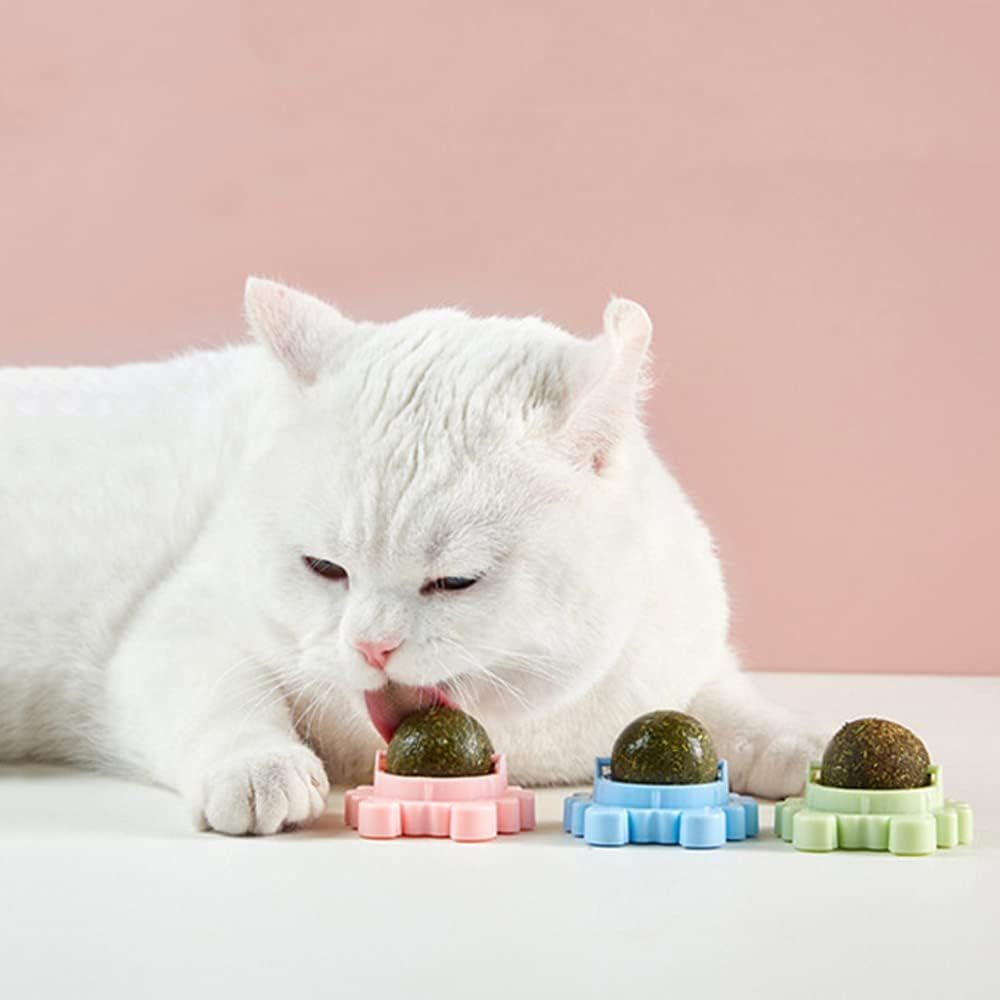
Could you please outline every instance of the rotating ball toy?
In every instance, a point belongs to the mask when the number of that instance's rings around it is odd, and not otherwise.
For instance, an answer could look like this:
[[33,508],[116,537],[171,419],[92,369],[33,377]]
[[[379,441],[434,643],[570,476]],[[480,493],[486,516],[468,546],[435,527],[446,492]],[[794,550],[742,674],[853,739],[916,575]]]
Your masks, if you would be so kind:
[[942,769],[932,763],[923,742],[911,731],[898,723],[876,718],[864,718],[845,723],[829,743],[821,761],[809,765],[804,796],[787,799],[775,806],[775,834],[801,851],[828,852],[837,848],[885,851],[899,855],[925,855],[972,841],[972,812],[967,803],[944,799]]
[[593,791],[571,795],[564,800],[564,830],[594,846],[621,846],[629,843],[674,845],[692,848],[717,848],[729,840],[742,840],[758,833],[758,812],[755,800],[730,793],[726,761],[718,760],[709,733],[699,721],[681,712],[657,711],[638,717],[621,732],[609,757],[596,757]]
[[509,834],[535,828],[533,793],[508,784],[505,756],[495,753],[486,731],[477,720],[454,708],[437,706],[408,715],[399,725],[386,750],[376,753],[373,784],[358,787],[345,793],[345,822],[365,838],[390,839],[402,836],[430,836],[470,842],[494,839],[499,833]]

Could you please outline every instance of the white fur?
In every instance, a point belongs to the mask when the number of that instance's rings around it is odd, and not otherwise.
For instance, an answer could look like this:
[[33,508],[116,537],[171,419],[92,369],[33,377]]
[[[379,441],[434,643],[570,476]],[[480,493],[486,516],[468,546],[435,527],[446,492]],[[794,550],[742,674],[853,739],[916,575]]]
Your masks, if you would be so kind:
[[[351,644],[358,639],[402,638],[386,676],[405,685],[442,684],[485,723],[519,781],[538,784],[584,780],[626,721],[655,707],[688,708],[711,728],[737,787],[770,797],[795,792],[820,739],[754,693],[727,642],[729,605],[708,529],[648,444],[639,416],[651,324],[641,307],[620,298],[608,304],[603,337],[580,340],[538,319],[473,318],[454,310],[424,311],[385,325],[353,322],[320,300],[261,279],[248,281],[245,312],[258,343],[187,354],[165,362],[105,368],[0,369],[0,758],[62,759],[123,771],[180,790],[200,823],[223,831],[268,833],[321,812],[328,782],[364,779],[379,741],[364,711],[363,692],[387,681]],[[347,567],[350,586],[313,575],[301,561],[306,554]],[[423,582],[442,576],[482,576],[468,591],[421,593]]]

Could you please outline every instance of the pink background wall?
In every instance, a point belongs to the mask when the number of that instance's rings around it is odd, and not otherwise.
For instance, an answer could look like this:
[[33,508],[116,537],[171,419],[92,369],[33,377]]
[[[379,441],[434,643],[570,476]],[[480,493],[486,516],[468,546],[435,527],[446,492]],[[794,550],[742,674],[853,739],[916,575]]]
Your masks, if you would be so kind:
[[555,3],[251,3],[217,2],[28,4],[2,0],[0,10],[0,362],[102,362],[162,355],[181,346],[239,336],[241,284],[247,271],[279,276],[328,296],[356,315],[383,319],[426,304],[456,303],[478,311],[539,312],[579,332],[593,331],[610,290],[640,299],[654,316],[660,383],[651,418],[659,443],[715,528],[734,592],[737,642],[755,666],[777,669],[993,672],[1000,670],[997,386],[1000,375],[1000,6],[983,2]]

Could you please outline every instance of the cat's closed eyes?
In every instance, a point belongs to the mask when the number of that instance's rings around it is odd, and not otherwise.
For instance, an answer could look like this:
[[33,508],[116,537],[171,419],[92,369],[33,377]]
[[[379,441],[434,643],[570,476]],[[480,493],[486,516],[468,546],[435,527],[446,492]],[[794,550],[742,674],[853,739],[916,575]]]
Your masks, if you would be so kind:
[[187,354],[165,362],[105,369],[0,369],[0,531],[6,556],[0,567],[0,758],[47,757],[123,770],[179,789],[199,823],[228,833],[267,833],[314,818],[322,810],[328,781],[363,778],[377,744],[413,706],[435,702],[460,705],[481,717],[522,782],[582,781],[625,721],[653,707],[690,709],[711,727],[737,787],[770,796],[793,792],[822,740],[754,694],[727,643],[728,605],[710,534],[648,443],[641,422],[651,324],[642,307],[618,298],[607,307],[602,336],[582,341],[538,319],[473,318],[454,310],[425,311],[386,325],[351,321],[325,302],[272,282],[251,278],[246,291],[246,316],[257,343]]
[[[444,576],[432,580],[428,580],[421,586],[421,593],[430,593],[436,591],[453,591],[466,589],[477,582],[478,577]],[[349,584],[349,575],[346,569],[338,564],[325,559],[308,556],[303,556],[303,561],[315,573],[328,579],[341,580]]]

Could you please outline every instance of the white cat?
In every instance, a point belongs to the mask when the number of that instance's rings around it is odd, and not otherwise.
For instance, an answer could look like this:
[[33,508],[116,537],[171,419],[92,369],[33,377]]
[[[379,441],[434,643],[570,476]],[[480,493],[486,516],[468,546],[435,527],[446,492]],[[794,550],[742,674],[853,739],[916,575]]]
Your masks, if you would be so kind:
[[320,300],[267,280],[249,279],[245,314],[259,343],[188,353],[168,361],[106,368],[8,368],[0,374],[0,757],[58,759],[117,770],[179,790],[201,825],[229,833],[271,833],[321,814],[330,780],[351,782],[367,776],[375,749],[407,710],[432,700],[457,703],[482,719],[521,783],[584,782],[625,722],[652,708],[686,708],[710,726],[736,787],[770,797],[795,792],[823,740],[753,692],[727,643],[728,605],[710,534],[648,443],[639,417],[651,323],[641,306],[616,298],[606,308],[603,337],[583,341],[537,319],[473,318],[454,310],[424,311],[388,324],[354,322]]

